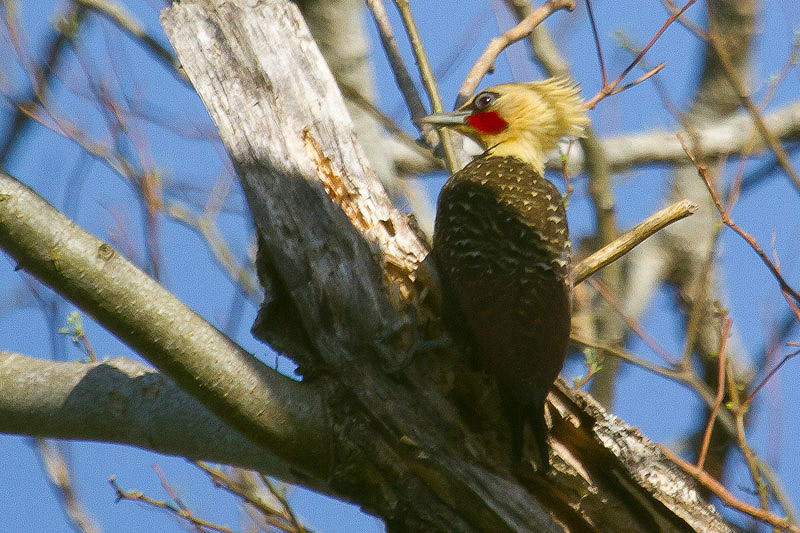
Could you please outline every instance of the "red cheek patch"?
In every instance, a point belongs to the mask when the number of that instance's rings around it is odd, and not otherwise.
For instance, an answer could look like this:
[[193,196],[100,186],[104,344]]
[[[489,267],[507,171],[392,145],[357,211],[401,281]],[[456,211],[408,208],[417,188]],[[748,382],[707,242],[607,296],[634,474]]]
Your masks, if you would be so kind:
[[507,128],[508,124],[505,120],[500,117],[498,113],[494,111],[477,113],[468,116],[466,122],[475,129],[483,133],[493,135],[498,134]]

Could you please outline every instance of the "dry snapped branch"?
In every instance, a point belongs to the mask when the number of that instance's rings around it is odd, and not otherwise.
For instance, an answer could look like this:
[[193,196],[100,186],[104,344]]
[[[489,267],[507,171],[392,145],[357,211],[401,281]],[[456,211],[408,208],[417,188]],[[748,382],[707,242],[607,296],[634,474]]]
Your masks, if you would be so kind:
[[597,271],[623,256],[639,244],[663,228],[694,213],[698,206],[688,200],[681,200],[655,213],[642,222],[601,249],[581,261],[573,268],[572,277],[575,284],[580,283]]

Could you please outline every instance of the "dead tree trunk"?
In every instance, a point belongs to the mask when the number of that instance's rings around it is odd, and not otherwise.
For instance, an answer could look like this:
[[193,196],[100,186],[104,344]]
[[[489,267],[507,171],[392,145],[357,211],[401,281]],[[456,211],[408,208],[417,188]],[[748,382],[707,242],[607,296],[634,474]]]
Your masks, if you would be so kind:
[[510,466],[492,382],[472,371],[459,354],[443,349],[417,354],[405,371],[391,372],[436,319],[438,308],[436,281],[425,261],[427,248],[406,218],[392,207],[358,147],[342,98],[295,5],[283,0],[229,2],[200,0],[178,3],[166,11],[161,21],[186,70],[217,126],[242,182],[260,237],[259,271],[266,295],[254,333],[298,362],[306,383],[324,396],[331,447],[323,468],[289,465],[300,471],[327,472],[316,486],[328,486],[332,495],[350,500],[385,519],[389,529],[408,531],[548,531],[573,530],[656,531],[726,531],[730,529],[711,507],[697,499],[692,483],[643,436],[606,413],[590,399],[560,384],[551,396],[556,473],[546,479],[520,475]]

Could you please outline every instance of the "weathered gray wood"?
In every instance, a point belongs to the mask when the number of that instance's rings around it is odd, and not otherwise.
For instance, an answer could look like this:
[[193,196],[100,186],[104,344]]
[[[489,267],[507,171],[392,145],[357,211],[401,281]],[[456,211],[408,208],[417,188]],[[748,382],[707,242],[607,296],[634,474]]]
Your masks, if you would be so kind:
[[[242,181],[261,241],[259,269],[267,295],[255,332],[298,361],[307,381],[326,391],[335,440],[329,484],[333,495],[355,501],[386,520],[388,529],[407,531],[533,531],[588,530],[595,524],[614,524],[616,531],[641,531],[654,524],[666,531],[729,531],[711,508],[692,498],[689,480],[663,461],[652,444],[641,436],[637,461],[629,466],[622,464],[611,450],[624,451],[610,427],[630,430],[576,392],[563,388],[557,397],[556,474],[548,481],[514,471],[509,464],[505,433],[490,380],[470,370],[462,358],[448,349],[418,354],[406,371],[388,375],[383,369],[402,359],[421,323],[437,314],[436,286],[423,262],[427,251],[404,216],[391,206],[358,149],[341,97],[295,6],[284,0],[247,1],[195,0],[173,5],[161,19],[168,36],[218,128]],[[659,484],[637,469],[644,456],[663,466]],[[677,487],[667,494],[663,486]]]

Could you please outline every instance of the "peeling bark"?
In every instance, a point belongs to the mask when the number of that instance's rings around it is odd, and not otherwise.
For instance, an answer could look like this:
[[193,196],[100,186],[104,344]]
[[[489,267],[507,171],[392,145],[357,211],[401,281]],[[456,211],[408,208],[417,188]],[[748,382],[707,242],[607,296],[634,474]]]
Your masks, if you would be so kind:
[[[580,394],[561,386],[553,399],[555,475],[547,480],[508,464],[507,441],[492,384],[449,348],[418,353],[405,370],[388,374],[384,369],[398,362],[418,337],[425,337],[438,313],[434,277],[425,264],[426,248],[404,216],[394,210],[362,157],[338,91],[295,6],[282,0],[258,2],[186,1],[169,9],[161,20],[184,66],[217,125],[243,183],[261,241],[270,306],[283,299],[294,311],[294,337],[298,342],[283,344],[306,371],[306,380],[324,390],[336,440],[330,493],[356,502],[385,519],[389,531],[511,531],[582,531],[613,523],[618,531],[642,531],[655,524],[667,531],[729,531],[711,507],[696,498],[692,483],[658,453],[655,446]],[[267,341],[276,339],[279,316],[265,307],[257,331]],[[632,434],[637,446],[626,445]]]

